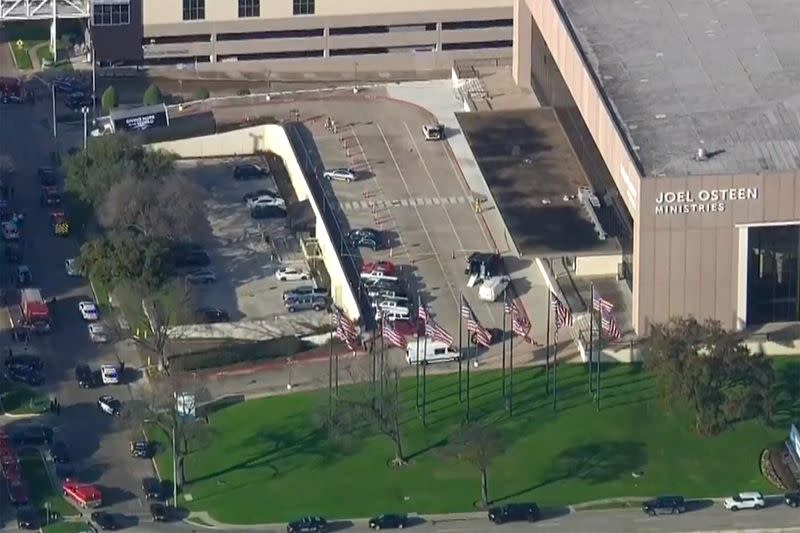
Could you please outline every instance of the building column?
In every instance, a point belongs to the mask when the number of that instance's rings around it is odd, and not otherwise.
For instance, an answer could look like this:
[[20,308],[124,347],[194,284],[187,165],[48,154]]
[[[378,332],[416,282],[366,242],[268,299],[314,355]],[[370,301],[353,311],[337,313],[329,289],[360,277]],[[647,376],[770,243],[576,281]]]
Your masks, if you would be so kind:
[[209,58],[210,63],[216,63],[217,59],[216,48],[216,44],[217,38],[216,33],[211,33],[210,41],[211,47],[211,54]]
[[323,57],[327,59],[330,55],[329,40],[330,33],[330,29],[328,25],[326,25],[323,30],[324,44]]
[[735,325],[735,329],[740,331],[746,327],[747,323],[748,270],[749,262],[749,227],[741,225],[738,229],[738,256],[737,286],[736,299],[737,305]]
[[436,37],[435,52],[442,52],[442,22],[440,21],[436,23]]
[[531,88],[532,27],[533,21],[531,13],[526,0],[514,0],[513,13],[513,44],[512,75],[517,85],[522,88]]

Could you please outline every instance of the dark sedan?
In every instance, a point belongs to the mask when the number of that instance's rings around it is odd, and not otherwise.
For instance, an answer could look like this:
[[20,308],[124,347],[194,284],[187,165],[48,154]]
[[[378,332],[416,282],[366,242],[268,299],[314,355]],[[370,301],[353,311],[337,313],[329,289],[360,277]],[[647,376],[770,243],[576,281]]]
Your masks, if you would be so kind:
[[195,312],[195,317],[198,322],[208,324],[229,322],[230,320],[229,314],[225,311],[219,308],[208,307],[199,309]]
[[490,508],[488,512],[489,519],[496,524],[500,524],[513,521],[526,521],[533,522],[539,520],[540,516],[540,511],[538,507],[535,503],[511,503],[502,506]]
[[307,516],[292,522],[287,525],[287,533],[303,533],[314,532],[316,533],[326,531],[328,524],[324,518],[317,516]]
[[44,377],[42,373],[37,370],[19,367],[12,367],[7,370],[7,374],[10,380],[32,386],[41,386],[44,382]]
[[49,451],[52,459],[54,463],[59,464],[65,464],[70,462],[69,452],[68,451],[65,443],[60,441],[55,441],[51,446]]
[[166,522],[170,520],[171,513],[170,512],[170,507],[162,503],[155,502],[149,505],[151,515],[154,521],[159,522]]
[[39,357],[31,355],[26,355],[13,355],[5,358],[4,361],[6,368],[17,367],[38,370],[42,370],[43,366],[43,362]]
[[51,427],[35,423],[20,428],[10,435],[12,440],[17,446],[39,446],[53,443],[53,431]]
[[115,517],[111,514],[104,511],[97,511],[91,513],[91,520],[96,524],[103,530],[115,530],[119,529],[119,525]]
[[369,527],[376,530],[385,529],[402,529],[408,525],[406,515],[396,514],[383,514],[370,519],[369,522]]
[[147,477],[142,480],[142,490],[144,495],[147,500],[158,500],[162,499],[161,482],[155,478]]
[[784,494],[784,503],[790,507],[795,508],[800,507],[800,492],[791,492]]
[[385,245],[383,236],[381,232],[377,230],[369,228],[362,228],[349,231],[347,237],[352,247],[360,247],[369,248],[374,251],[383,249]]

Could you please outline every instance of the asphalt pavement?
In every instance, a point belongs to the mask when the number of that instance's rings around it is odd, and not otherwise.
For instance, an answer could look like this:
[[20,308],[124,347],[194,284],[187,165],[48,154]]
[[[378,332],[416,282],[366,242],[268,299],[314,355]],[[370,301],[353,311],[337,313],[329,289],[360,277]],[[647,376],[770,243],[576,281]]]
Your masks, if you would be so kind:
[[[0,154],[11,156],[17,173],[11,180],[15,192],[9,202],[11,208],[25,213],[25,222],[22,230],[23,262],[31,268],[34,286],[40,288],[44,297],[58,299],[52,307],[54,327],[51,333],[33,338],[29,348],[40,354],[45,363],[46,379],[44,390],[51,398],[57,398],[62,407],[60,415],[47,414],[39,419],[54,428],[56,439],[66,442],[73,460],[74,472],[79,480],[101,485],[109,510],[129,517],[128,524],[136,523],[145,510],[140,498],[140,478],[153,475],[152,462],[130,458],[127,445],[133,432],[122,421],[101,413],[96,403],[100,394],[113,394],[125,404],[133,400],[133,391],[143,383],[135,372],[127,372],[125,385],[80,390],[74,379],[74,367],[79,363],[87,363],[95,369],[102,363],[115,363],[122,357],[117,344],[95,345],[90,342],[85,322],[81,318],[77,305],[80,300],[91,299],[91,291],[84,279],[67,277],[64,267],[65,258],[76,256],[80,244],[75,236],[64,238],[54,236],[50,228],[48,208],[40,206],[40,188],[36,167],[49,164],[49,153],[55,149],[50,126],[47,122],[49,103],[40,103],[35,106],[9,105],[0,107]],[[63,145],[66,136],[75,144],[82,142],[80,127],[77,131],[61,127],[59,144]],[[2,282],[8,287],[11,264],[2,263]],[[6,348],[16,349],[7,330],[1,337]],[[11,427],[28,422],[16,419],[6,420],[2,422]],[[15,291],[11,290],[9,305],[17,303]]]

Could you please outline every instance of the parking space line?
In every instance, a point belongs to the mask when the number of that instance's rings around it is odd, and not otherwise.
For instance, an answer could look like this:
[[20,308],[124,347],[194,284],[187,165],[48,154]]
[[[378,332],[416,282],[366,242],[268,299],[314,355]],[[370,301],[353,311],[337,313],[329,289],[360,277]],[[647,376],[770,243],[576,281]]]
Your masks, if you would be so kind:
[[[403,124],[407,133],[423,167],[435,192],[437,197],[441,196],[439,189],[422,155],[411,131],[406,122],[404,120]],[[459,249],[464,250],[464,245],[449,213],[445,207],[444,212],[458,244]],[[485,302],[484,306],[493,322],[496,320],[489,304]]]
[[[427,238],[438,264],[450,290],[453,299],[456,305],[461,305],[456,295],[452,284],[445,268],[437,251],[430,234],[422,218],[418,208],[415,204],[414,208],[420,224]],[[374,122],[385,144],[408,195],[411,196],[411,190],[383,131],[379,123]]]

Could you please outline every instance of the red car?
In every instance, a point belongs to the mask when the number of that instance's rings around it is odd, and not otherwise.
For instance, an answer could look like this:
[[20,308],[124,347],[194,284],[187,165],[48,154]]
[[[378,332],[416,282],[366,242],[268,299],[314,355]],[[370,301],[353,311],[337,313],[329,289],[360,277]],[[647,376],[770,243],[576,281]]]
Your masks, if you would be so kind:
[[62,486],[63,496],[83,508],[92,507],[98,507],[102,505],[102,494],[99,488],[93,485],[80,483],[70,479],[66,479]]
[[378,262],[365,263],[362,268],[362,273],[367,273],[381,272],[392,277],[395,273],[395,267],[392,262],[386,261],[376,261]]

